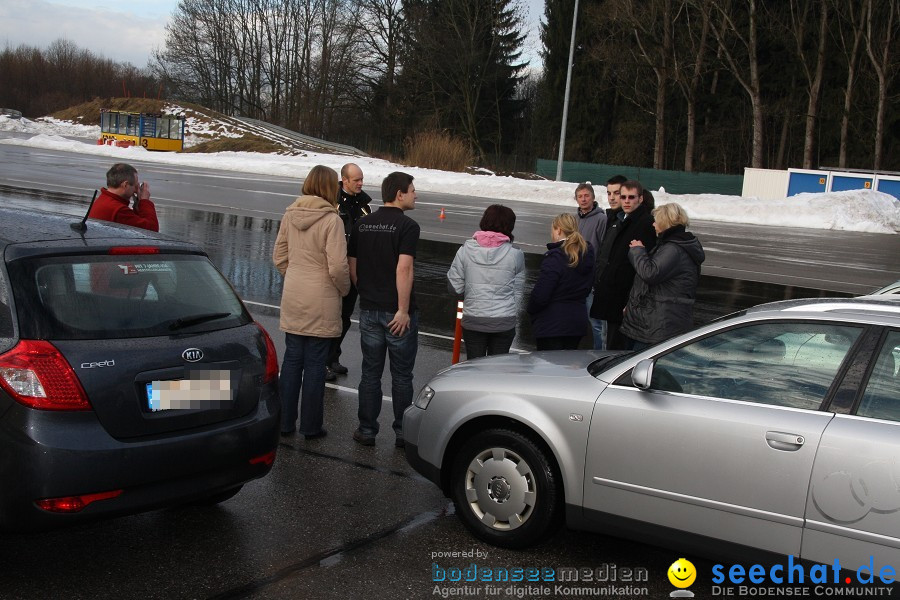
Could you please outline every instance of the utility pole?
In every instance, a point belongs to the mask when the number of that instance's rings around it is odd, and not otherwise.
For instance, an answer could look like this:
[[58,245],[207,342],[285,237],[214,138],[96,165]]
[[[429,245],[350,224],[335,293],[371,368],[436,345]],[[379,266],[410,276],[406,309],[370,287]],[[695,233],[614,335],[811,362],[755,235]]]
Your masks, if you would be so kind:
[[558,159],[556,175],[556,181],[561,181],[567,122],[567,117],[570,93],[572,72],[574,56],[575,40],[579,0],[575,0],[572,29],[567,70],[567,75],[565,91],[560,138]]

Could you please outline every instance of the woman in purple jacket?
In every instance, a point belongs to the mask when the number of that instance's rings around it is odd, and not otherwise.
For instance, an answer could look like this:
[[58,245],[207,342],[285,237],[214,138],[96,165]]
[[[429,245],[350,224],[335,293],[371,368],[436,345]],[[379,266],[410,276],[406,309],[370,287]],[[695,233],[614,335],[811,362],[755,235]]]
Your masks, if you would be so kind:
[[585,301],[593,283],[594,249],[579,233],[575,217],[567,212],[554,218],[551,227],[551,243],[547,244],[548,250],[544,256],[537,282],[532,291],[527,310],[531,317],[538,350],[577,349],[581,339],[588,330],[589,322]]

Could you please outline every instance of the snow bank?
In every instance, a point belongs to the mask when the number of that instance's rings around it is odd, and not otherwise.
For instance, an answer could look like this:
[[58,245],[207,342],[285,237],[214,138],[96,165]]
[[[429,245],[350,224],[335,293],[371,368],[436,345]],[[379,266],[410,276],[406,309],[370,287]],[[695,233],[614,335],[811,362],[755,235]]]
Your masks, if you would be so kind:
[[[860,190],[818,194],[801,194],[782,200],[770,200],[710,194],[675,195],[660,191],[654,192],[657,203],[679,202],[693,220],[894,234],[900,233],[900,200],[880,192]],[[140,147],[123,148],[94,145],[100,128],[73,124],[45,118],[37,121],[0,116],[0,130],[38,134],[28,139],[4,139],[0,143],[105,156],[123,162],[132,160],[278,176],[302,178],[313,165],[323,164],[338,170],[349,159],[345,156],[309,152],[295,157],[243,152],[225,152],[210,154],[188,154],[149,152]],[[377,159],[359,157],[352,160],[363,169],[368,185],[375,185],[391,171],[402,170],[415,176],[417,190],[482,197],[505,201],[512,200],[573,207],[575,184],[549,181],[528,181],[510,177],[454,173],[401,165]],[[198,126],[197,135],[231,136],[235,134],[227,126],[202,128]],[[598,201],[605,202],[604,185],[595,185]],[[60,136],[76,136],[92,139],[88,143],[67,139]],[[170,105],[165,111],[170,114],[178,113],[179,107]]]

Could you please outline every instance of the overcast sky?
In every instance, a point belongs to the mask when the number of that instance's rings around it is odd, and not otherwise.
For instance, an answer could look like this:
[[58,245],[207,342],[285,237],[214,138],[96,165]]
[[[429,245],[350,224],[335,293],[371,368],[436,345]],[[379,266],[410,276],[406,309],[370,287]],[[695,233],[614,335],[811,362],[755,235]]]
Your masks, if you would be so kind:
[[[153,50],[163,46],[165,39],[165,24],[177,5],[177,0],[0,0],[0,47],[16,47],[23,44],[45,48],[56,39],[64,38],[99,55],[121,62],[130,62],[138,67],[145,67]],[[540,64],[538,24],[544,13],[544,0],[521,0],[527,13],[528,31],[524,58],[537,68]]]

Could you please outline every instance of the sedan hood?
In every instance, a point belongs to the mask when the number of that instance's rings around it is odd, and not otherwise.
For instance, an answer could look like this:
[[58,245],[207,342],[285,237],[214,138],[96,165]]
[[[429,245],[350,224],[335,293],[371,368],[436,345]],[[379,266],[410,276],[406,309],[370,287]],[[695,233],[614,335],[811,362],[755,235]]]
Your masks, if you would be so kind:
[[519,376],[546,378],[579,378],[592,377],[588,370],[588,366],[599,359],[620,354],[622,352],[591,350],[569,350],[497,355],[463,362],[439,373],[438,377],[445,380],[461,378],[466,380],[479,379],[496,379],[500,381],[506,381]]

